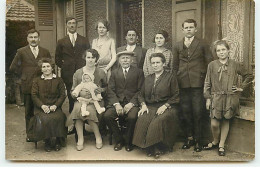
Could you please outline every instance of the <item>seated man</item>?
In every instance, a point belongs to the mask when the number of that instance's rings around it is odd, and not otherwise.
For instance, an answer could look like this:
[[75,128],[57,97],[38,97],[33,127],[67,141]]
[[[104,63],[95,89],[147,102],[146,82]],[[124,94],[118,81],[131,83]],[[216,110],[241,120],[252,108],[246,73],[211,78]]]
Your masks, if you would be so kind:
[[[133,61],[134,52],[124,51],[117,54],[119,60],[120,66],[116,69],[113,70],[109,81],[107,97],[108,103],[107,111],[105,112],[104,117],[105,121],[112,132],[116,142],[116,145],[114,146],[114,150],[117,151],[121,150],[124,145],[127,152],[133,149],[132,143],[132,139],[138,112],[139,111],[138,98],[138,94],[141,88],[143,83],[144,77],[142,70],[136,67],[131,65]],[[125,140],[120,131],[116,119],[120,116],[125,119],[127,127],[126,130],[126,135]]]

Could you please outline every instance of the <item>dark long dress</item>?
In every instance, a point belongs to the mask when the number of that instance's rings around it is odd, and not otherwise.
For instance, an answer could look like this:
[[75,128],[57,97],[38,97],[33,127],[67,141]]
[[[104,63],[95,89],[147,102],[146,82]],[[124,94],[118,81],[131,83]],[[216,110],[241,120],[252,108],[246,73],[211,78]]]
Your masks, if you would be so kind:
[[[178,131],[178,108],[177,104],[179,103],[179,91],[177,81],[175,75],[164,71],[154,85],[155,78],[155,74],[150,75],[146,77],[141,91],[138,99],[140,103],[145,102],[149,111],[148,115],[146,112],[142,115],[138,117],[135,128],[133,140],[133,144],[137,146],[142,148],[146,148],[155,144],[161,142],[169,147],[172,147],[175,141]],[[167,103],[172,107],[166,109],[164,113],[160,115],[156,115],[158,108]]]
[[[67,130],[65,126],[66,116],[63,112],[61,108],[66,96],[65,91],[65,87],[64,83],[62,79],[58,77],[54,77],[46,80],[42,77],[38,77],[33,80],[32,90],[31,93],[34,104],[34,117],[31,118],[29,127],[30,129],[30,138],[33,140],[38,141],[49,138],[54,137],[66,137],[67,133]],[[41,108],[42,105],[56,105],[57,107],[56,111],[48,114],[44,113],[44,112]]]
[[[86,108],[86,110],[90,112],[91,113],[87,116],[83,117],[81,114],[81,106],[82,104],[76,100],[72,111],[70,115],[66,124],[69,125],[73,123],[73,121],[71,120],[82,119],[83,121],[87,120],[91,120],[95,122],[98,122],[97,112],[95,108],[93,103],[88,104]],[[106,88],[107,86],[107,79],[106,75],[104,71],[98,68],[96,68],[93,75],[94,75],[94,83],[100,87],[102,88]],[[74,73],[73,77],[73,81],[72,92],[76,87],[77,85],[81,83],[82,79],[83,71],[84,66],[83,68],[79,69]],[[101,104],[99,105],[104,106],[104,99],[98,103]],[[79,95],[84,94],[84,91],[81,91]],[[104,93],[102,93],[102,97],[104,98]],[[91,96],[90,97],[91,99]]]

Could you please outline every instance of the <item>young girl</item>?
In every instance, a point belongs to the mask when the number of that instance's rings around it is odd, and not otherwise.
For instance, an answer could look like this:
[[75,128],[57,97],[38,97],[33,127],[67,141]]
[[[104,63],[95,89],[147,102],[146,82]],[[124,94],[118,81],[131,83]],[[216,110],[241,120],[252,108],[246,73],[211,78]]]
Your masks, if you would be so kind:
[[[105,112],[105,108],[100,106],[98,102],[98,100],[99,102],[102,98],[101,94],[97,94],[97,96],[94,91],[94,90],[99,87],[97,85],[93,83],[94,79],[94,75],[92,74],[88,74],[84,73],[82,76],[82,82],[73,90],[72,95],[75,97],[77,97],[77,99],[81,104],[82,102],[81,111],[82,116],[87,116],[89,115],[89,111],[86,110],[87,104],[88,102],[92,101],[98,113],[100,114],[104,112]],[[91,94],[91,99],[89,99],[85,98],[85,96],[80,94],[80,92],[83,88],[88,90]]]
[[[251,77],[243,67],[241,64],[233,60],[229,59],[229,54],[230,48],[226,41],[220,40],[215,43],[214,47],[214,51],[219,59],[209,63],[206,77],[204,87],[204,97],[207,99],[206,104],[206,109],[210,110],[211,124],[211,128],[214,140],[202,148],[206,150],[214,149],[218,147],[218,152],[219,156],[225,156],[225,150],[224,146],[229,130],[229,120],[233,117],[239,114],[239,96],[245,87],[250,83]],[[238,86],[238,75],[242,75],[245,79],[239,88]]]

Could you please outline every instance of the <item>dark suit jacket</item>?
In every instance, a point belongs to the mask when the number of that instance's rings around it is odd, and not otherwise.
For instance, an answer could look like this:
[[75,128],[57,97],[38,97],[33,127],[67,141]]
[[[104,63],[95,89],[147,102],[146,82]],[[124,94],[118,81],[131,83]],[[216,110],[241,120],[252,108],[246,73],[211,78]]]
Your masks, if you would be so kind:
[[[132,63],[132,65],[137,67],[141,69],[143,69],[143,66],[145,57],[147,50],[148,49],[143,48],[140,46],[136,45],[136,47],[133,52],[135,52],[136,63]],[[126,50],[126,45],[118,48],[117,49],[117,53],[121,52]],[[114,66],[115,66],[114,70],[115,69],[119,66],[118,58],[117,60]]]
[[181,41],[176,43],[173,50],[173,69],[177,74],[178,83],[180,88],[201,87],[203,87],[207,69],[207,66],[212,59],[212,55],[209,47],[205,42],[204,40],[199,39],[195,37],[188,49],[187,47],[184,48],[184,39]]
[[83,55],[85,51],[86,50],[90,48],[90,47],[88,39],[78,34],[77,33],[77,37],[74,48],[73,46],[68,35],[58,41],[56,48],[55,57],[55,61],[57,66],[61,68],[61,76],[64,81],[64,83],[72,83],[73,75],[75,71],[85,66],[85,59],[83,59]]
[[121,67],[116,68],[118,69],[113,70],[111,76],[109,80],[107,97],[108,101],[108,105],[111,106],[115,103],[118,103],[123,102],[124,98],[126,98],[128,102],[129,102],[133,103],[136,107],[138,104],[138,94],[141,89],[144,79],[144,75],[141,69],[137,68],[138,67],[131,66],[128,72],[126,79],[124,77],[123,71]]
[[22,90],[24,94],[30,94],[31,92],[33,78],[34,78],[40,75],[40,69],[38,66],[38,62],[41,58],[45,57],[46,58],[51,58],[51,56],[48,50],[39,46],[39,52],[37,58],[35,58],[29,46],[30,45],[18,49],[13,61],[12,62],[9,70],[17,74],[21,74],[21,84]]

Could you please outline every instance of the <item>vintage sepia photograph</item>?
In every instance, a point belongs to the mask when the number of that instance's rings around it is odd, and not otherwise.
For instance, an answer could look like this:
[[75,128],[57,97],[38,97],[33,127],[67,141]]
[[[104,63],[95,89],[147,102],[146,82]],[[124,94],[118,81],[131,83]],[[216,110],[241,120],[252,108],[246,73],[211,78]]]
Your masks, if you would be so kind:
[[85,163],[194,163],[208,162],[227,163],[241,162],[246,163],[255,160],[255,2],[251,0],[6,0],[5,25],[5,160],[13,162],[62,162]]

